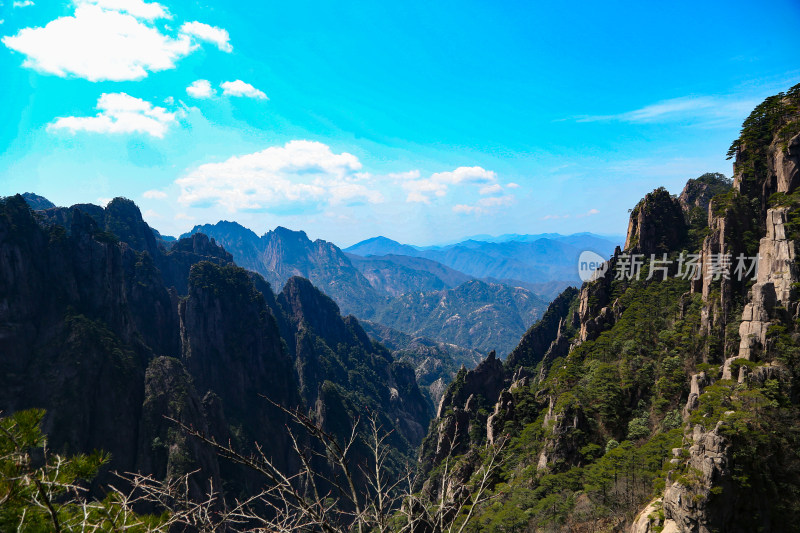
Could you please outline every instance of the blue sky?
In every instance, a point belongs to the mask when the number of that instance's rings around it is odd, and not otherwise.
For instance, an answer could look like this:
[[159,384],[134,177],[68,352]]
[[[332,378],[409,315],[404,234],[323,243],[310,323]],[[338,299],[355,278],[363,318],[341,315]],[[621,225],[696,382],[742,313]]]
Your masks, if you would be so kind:
[[234,219],[260,233],[280,224],[344,246],[378,234],[413,244],[432,244],[475,234],[570,232],[625,233],[628,210],[647,192],[662,184],[677,194],[687,179],[709,171],[732,173],[724,154],[750,109],[764,98],[800,82],[800,65],[796,60],[800,5],[795,0],[764,2],[335,2],[80,0],[2,0],[0,32],[0,196],[32,190],[63,206],[124,196],[137,201],[150,224],[166,234],[178,234],[200,223]]

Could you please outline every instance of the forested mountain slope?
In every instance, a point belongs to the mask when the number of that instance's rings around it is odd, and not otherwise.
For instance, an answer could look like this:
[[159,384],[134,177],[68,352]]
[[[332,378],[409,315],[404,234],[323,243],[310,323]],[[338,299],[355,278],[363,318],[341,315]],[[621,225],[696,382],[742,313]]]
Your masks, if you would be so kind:
[[[422,464],[428,478],[423,490],[456,501],[477,487],[469,476],[492,455],[486,451],[501,445],[504,469],[491,483],[495,498],[473,511],[470,525],[474,531],[552,531],[711,532],[796,531],[800,522],[800,436],[798,310],[797,220],[800,215],[800,85],[759,105],[748,118],[729,155],[735,157],[733,185],[708,174],[688,183],[679,198],[657,188],[632,209],[625,249],[616,251],[604,275],[575,292],[564,291],[503,364],[491,357],[472,371],[460,373],[449,387],[423,446]],[[439,494],[444,465],[468,488],[461,493]],[[460,457],[455,465],[447,457],[451,451]],[[760,255],[757,273],[749,269]]]

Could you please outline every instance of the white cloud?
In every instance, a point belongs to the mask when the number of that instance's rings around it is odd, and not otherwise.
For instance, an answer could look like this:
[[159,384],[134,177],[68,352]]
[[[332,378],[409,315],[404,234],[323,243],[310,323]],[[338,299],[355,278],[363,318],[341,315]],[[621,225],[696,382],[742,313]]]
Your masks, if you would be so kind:
[[453,206],[452,210],[457,213],[468,214],[472,214],[481,213],[484,211],[480,207],[471,205],[462,204],[458,204]]
[[478,166],[472,167],[459,167],[453,171],[447,172],[436,173],[431,176],[431,179],[438,182],[450,184],[460,184],[464,183],[477,184],[484,184],[496,181],[496,176],[495,172],[486,170]]
[[595,215],[600,213],[601,212],[597,209],[593,208],[586,212],[575,216],[577,217],[575,218],[583,218],[589,216]]
[[100,112],[94,117],[59,117],[47,127],[51,130],[67,129],[72,133],[83,131],[99,133],[141,133],[160,138],[164,136],[170,124],[174,122],[176,114],[168,112],[163,108],[154,106],[145,100],[133,97],[125,93],[105,93],[100,96],[96,107]]
[[501,185],[497,183],[492,184],[484,186],[478,191],[482,195],[489,195],[501,193],[503,189]]
[[506,188],[513,189],[519,188],[520,186],[519,184],[514,182],[509,182],[511,183],[506,184]]
[[225,81],[219,84],[222,89],[222,94],[229,96],[244,96],[261,100],[269,100],[268,96],[248,83],[246,83],[241,80],[237,80],[235,81]]
[[169,196],[165,192],[158,190],[149,190],[144,192],[142,196],[148,199],[163,199]]
[[33,6],[35,5],[33,1],[31,0],[23,0],[21,1],[14,1],[12,5],[15,8],[19,8]]
[[214,44],[222,51],[230,53],[233,49],[229,41],[229,33],[224,29],[212,26],[200,22],[194,21],[183,24],[180,29],[180,34],[193,36],[200,40]]
[[442,183],[437,182],[430,179],[423,179],[419,180],[413,180],[403,183],[402,187],[409,192],[405,201],[415,203],[429,203],[431,199],[431,195],[438,197],[442,197],[446,195],[447,191],[447,185]]
[[207,80],[201,79],[195,81],[189,86],[186,89],[187,94],[195,98],[209,98],[214,95],[214,91],[211,86],[210,82]]
[[141,0],[74,0],[75,10],[72,15],[56,18],[43,27],[22,28],[16,35],[3,37],[1,42],[8,48],[24,55],[23,66],[45,73],[63,77],[73,76],[93,81],[122,81],[143,79],[150,73],[175,68],[176,62],[198,49],[198,41],[211,41],[222,49],[230,48],[225,30],[194,22],[182,25],[188,31],[179,31],[175,37],[165,34],[153,24],[154,20],[171,17],[165,7],[157,3],[147,3]]
[[223,95],[234,96],[249,97],[259,99],[268,99],[267,95],[250,84],[239,80],[229,81],[221,83],[220,86],[223,90]]
[[325,143],[297,140],[250,154],[232,157],[222,163],[210,163],[202,165],[176,181],[181,189],[179,202],[185,205],[199,207],[219,205],[230,211],[284,209],[294,206],[369,202],[376,203],[383,201],[382,194],[368,187],[370,177],[360,172],[362,163],[353,155],[348,153],[335,154]]
[[436,173],[425,179],[408,179],[400,184],[408,193],[406,202],[429,203],[433,196],[442,197],[447,194],[450,185],[485,185],[490,186],[495,183],[497,178],[495,172],[486,170],[478,166],[473,167],[460,167],[452,171]]
[[111,199],[113,198],[107,198],[101,197],[96,199],[96,203],[101,206],[104,207],[113,200]]
[[514,202],[514,197],[509,195],[501,196],[482,198],[474,205],[460,204],[453,206],[452,210],[457,213],[468,214],[485,214],[493,210],[493,208],[510,205]]

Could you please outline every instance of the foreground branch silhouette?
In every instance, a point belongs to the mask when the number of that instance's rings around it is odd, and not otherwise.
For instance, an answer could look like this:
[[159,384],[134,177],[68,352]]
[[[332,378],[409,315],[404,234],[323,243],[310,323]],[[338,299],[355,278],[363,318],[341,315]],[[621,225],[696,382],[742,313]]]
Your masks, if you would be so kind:
[[[374,415],[369,415],[365,435],[358,431],[362,421],[355,419],[348,439],[342,442],[299,409],[288,409],[272,401],[310,438],[305,440],[290,427],[285,426],[301,468],[293,475],[282,471],[256,442],[254,454],[247,455],[174,419],[169,419],[191,436],[213,447],[219,456],[262,475],[267,480],[262,491],[244,500],[234,500],[227,508],[221,494],[209,493],[201,503],[189,499],[188,476],[162,484],[148,477],[128,474],[126,479],[136,485],[136,490],[148,494],[144,499],[157,503],[169,511],[173,524],[181,524],[204,531],[268,531],[277,533],[315,531],[335,533],[366,532],[396,533],[437,532],[462,533],[470,522],[477,508],[490,499],[489,487],[501,464],[500,457],[505,441],[486,447],[486,458],[465,486],[453,473],[454,457],[446,457],[434,490],[415,491],[419,480],[414,468],[408,465],[404,473],[393,478],[388,467],[390,447],[387,441],[392,432],[384,431]],[[365,436],[370,457],[356,465],[352,453],[356,442]],[[323,459],[331,467],[329,472],[314,466],[314,458]],[[449,448],[454,448],[455,433]]]
[[[505,442],[486,447],[484,460],[467,483],[457,477],[453,467],[458,461],[450,455],[443,460],[441,471],[425,489],[417,490],[420,479],[414,467],[408,464],[402,474],[394,476],[389,464],[391,448],[388,440],[392,432],[384,431],[375,416],[370,414],[365,428],[357,418],[343,443],[304,413],[274,404],[286,413],[302,434],[286,426],[300,468],[292,474],[278,468],[259,444],[254,444],[255,452],[247,455],[174,419],[169,419],[189,435],[213,447],[219,456],[263,476],[265,483],[258,493],[243,499],[229,499],[210,481],[206,494],[199,498],[192,488],[199,470],[164,480],[137,473],[115,473],[119,481],[109,484],[103,500],[92,499],[88,486],[100,467],[108,462],[108,456],[100,453],[67,457],[51,453],[39,427],[45,411],[40,410],[22,411],[0,421],[0,531],[116,531],[151,533],[169,533],[177,531],[222,532],[254,531],[275,533],[302,532],[346,533],[462,533],[470,523],[477,508],[490,499],[489,487],[501,464],[500,455]],[[356,444],[365,444],[369,454],[360,461],[354,458]],[[456,433],[447,444],[454,449]]]

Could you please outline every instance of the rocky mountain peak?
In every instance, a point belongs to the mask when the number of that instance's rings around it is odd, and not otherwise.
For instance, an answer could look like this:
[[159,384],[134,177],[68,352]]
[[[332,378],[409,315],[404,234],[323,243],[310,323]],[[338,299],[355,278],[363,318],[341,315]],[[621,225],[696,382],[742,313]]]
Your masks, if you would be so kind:
[[204,256],[217,257],[224,259],[228,262],[233,262],[232,255],[221,246],[217,244],[215,240],[202,233],[194,233],[189,237],[180,239],[173,244],[170,250],[172,252],[188,252]]
[[671,195],[665,188],[661,187],[647,194],[634,208],[631,213],[626,239],[625,250],[630,253],[638,253],[646,255],[667,253],[678,248],[685,242],[688,230],[680,201]]
[[732,180],[719,173],[706,173],[699,177],[688,180],[678,199],[683,210],[688,213],[692,208],[699,208],[707,213],[709,209],[709,204],[712,197],[718,194],[726,192],[732,187]]
[[748,198],[759,198],[761,202],[761,217],[766,216],[770,196],[775,193],[787,193],[794,190],[800,183],[800,129],[797,111],[800,100],[800,83],[787,91],[767,98],[755,108],[744,122],[740,136],[732,144],[728,153],[729,158],[735,157],[734,170],[734,188]]
[[265,234],[265,238],[269,240],[273,236],[283,240],[286,242],[294,242],[300,244],[305,244],[312,243],[305,232],[301,230],[294,230],[281,226],[277,226],[275,229]]
[[134,249],[141,251],[147,251],[154,256],[157,245],[153,232],[144,220],[138,207],[133,201],[118,196],[109,202],[105,208],[105,230],[112,232]]
[[318,289],[308,280],[295,275],[287,281],[282,291],[278,296],[278,302],[294,323],[302,327],[309,328],[329,344],[334,346],[340,343],[354,342],[355,338],[352,331],[342,317],[338,306],[333,300]]
[[21,195],[33,210],[44,210],[56,207],[53,203],[46,198],[42,196],[30,192],[26,192]]

